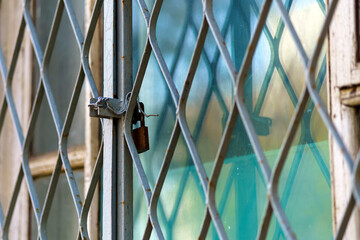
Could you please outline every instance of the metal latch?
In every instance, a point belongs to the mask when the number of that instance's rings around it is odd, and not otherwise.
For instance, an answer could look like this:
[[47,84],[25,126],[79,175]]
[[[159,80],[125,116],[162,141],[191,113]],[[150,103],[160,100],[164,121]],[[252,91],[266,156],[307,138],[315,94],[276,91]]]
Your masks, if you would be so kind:
[[[124,101],[117,99],[109,98],[105,97],[91,98],[88,106],[90,110],[90,117],[105,118],[118,118],[127,111],[130,93],[126,97]],[[147,115],[144,111],[144,103],[137,101],[137,105],[135,106],[134,113],[132,119],[132,124],[133,126],[140,122],[140,127],[132,130],[132,135],[135,145],[139,154],[145,152],[150,149],[149,142],[148,127],[145,126],[145,117],[158,116],[157,114]]]
[[99,97],[97,98],[91,98],[88,106],[90,110],[89,115],[91,116],[89,117],[108,118],[118,118],[127,111],[128,101],[125,101],[118,99],[103,97]]
[[360,85],[354,85],[352,86],[341,87],[340,90],[340,95],[341,103],[349,107],[359,107],[360,105]]

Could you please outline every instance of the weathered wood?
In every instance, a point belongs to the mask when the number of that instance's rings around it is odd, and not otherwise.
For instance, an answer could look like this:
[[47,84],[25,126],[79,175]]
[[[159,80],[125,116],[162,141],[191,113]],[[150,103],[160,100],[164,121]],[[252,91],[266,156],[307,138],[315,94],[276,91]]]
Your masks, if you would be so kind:
[[[86,104],[85,117],[85,138],[86,154],[84,168],[84,191],[87,192],[96,161],[99,149],[100,125],[98,119],[89,117],[89,109]],[[101,18],[98,22],[91,46],[90,57],[90,65],[95,82],[100,93],[101,92],[102,72],[102,22]],[[88,224],[88,229],[91,239],[99,239],[100,234],[99,225],[99,187],[97,187],[93,198],[91,207],[89,211]],[[92,11],[96,0],[87,0],[85,3],[85,24],[87,29],[90,22]],[[86,103],[92,96],[89,85],[86,81],[85,88],[85,93]]]
[[[360,84],[360,66],[356,59],[355,15],[354,6],[350,1],[339,1],[338,7],[329,32],[328,65],[329,81],[328,87],[329,105],[329,110],[332,120],[339,131],[351,155],[355,158],[360,145],[359,140],[359,113],[357,108],[349,107],[342,104],[342,96],[346,95],[346,91],[341,94],[341,89],[346,89]],[[331,174],[332,180],[333,212],[333,227],[334,231],[338,228],[351,190],[350,172],[345,162],[342,151],[338,147],[335,141],[330,137]],[[357,209],[353,214],[347,229],[346,234],[344,239],[360,239],[360,230],[359,226],[360,220],[360,215]]]
[[[54,151],[54,152],[43,154],[41,156],[33,157],[30,160],[30,168],[33,178],[36,178],[51,175],[54,169],[55,163],[58,157],[58,151]],[[81,146],[83,147],[77,147],[69,148],[68,151],[68,157],[73,170],[81,168],[83,169],[86,156],[86,154],[85,147]],[[64,168],[62,168],[62,171],[64,171]]]
[[[0,200],[2,204],[4,213],[6,213],[20,166],[21,160],[21,149],[10,114],[8,109],[3,128],[0,134]],[[31,88],[28,87],[31,82],[31,72],[32,66],[30,57],[31,55],[30,39],[28,33],[26,32],[21,48],[12,85],[12,91],[20,122],[24,131],[26,130],[29,118],[29,114],[31,102],[29,98],[31,95]],[[15,0],[13,1],[2,1],[0,7],[0,40],[7,66],[9,67],[20,23],[22,11],[22,0]],[[27,239],[29,235],[29,228],[23,226],[29,226],[29,199],[27,190],[24,180],[18,197],[13,217],[10,226],[9,239]],[[2,99],[4,93],[3,82],[1,78],[0,89],[0,99]]]

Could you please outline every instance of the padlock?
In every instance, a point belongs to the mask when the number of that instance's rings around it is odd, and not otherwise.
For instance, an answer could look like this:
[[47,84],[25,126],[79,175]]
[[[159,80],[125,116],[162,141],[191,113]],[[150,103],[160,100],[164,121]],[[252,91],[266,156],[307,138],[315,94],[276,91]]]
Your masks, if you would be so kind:
[[132,135],[135,145],[137,149],[138,153],[143,153],[150,149],[149,142],[148,127],[145,126],[145,122],[144,115],[143,113],[140,113],[140,127],[132,130]]

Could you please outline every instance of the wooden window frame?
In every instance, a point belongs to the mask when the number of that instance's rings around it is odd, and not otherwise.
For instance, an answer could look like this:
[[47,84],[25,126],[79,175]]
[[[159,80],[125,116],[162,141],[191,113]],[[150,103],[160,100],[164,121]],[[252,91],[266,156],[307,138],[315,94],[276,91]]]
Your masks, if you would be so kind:
[[[329,78],[328,87],[328,100],[329,114],[340,134],[353,159],[355,159],[360,146],[360,130],[359,126],[360,122],[359,108],[360,98],[360,75],[359,48],[360,44],[359,31],[359,0],[351,1],[339,1],[334,18],[330,27],[328,41],[328,74]],[[345,161],[345,156],[330,134],[330,153],[332,198],[333,218],[333,227],[334,233],[339,227],[345,209],[348,203],[347,201],[352,190],[351,174]],[[360,213],[357,207],[355,208],[347,228],[344,239],[360,239]]]

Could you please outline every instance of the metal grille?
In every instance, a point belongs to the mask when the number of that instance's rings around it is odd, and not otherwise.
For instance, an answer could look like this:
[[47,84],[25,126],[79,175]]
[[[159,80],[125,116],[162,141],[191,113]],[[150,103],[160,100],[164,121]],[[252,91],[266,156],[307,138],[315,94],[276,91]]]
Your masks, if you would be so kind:
[[[265,79],[262,84],[259,96],[255,104],[255,110],[250,111],[248,103],[251,96],[247,95],[245,100],[252,122],[255,124],[254,117],[259,117],[261,111],[264,107],[265,94],[269,94],[267,90],[272,79],[271,77],[276,69],[280,72],[280,77],[285,88],[290,97],[289,98],[295,107],[298,101],[294,88],[288,78],[282,65],[278,55],[279,49],[279,43],[282,38],[285,28],[284,24],[281,20],[274,37],[270,32],[270,30],[266,24],[262,31],[265,33],[267,42],[271,47],[271,57],[275,60],[271,60],[267,68]],[[209,107],[209,103],[212,96],[216,99],[221,109],[219,114],[223,114],[227,118],[229,114],[226,104],[226,100],[221,92],[220,85],[222,81],[216,82],[216,66],[220,65],[220,53],[217,48],[215,52],[211,57],[209,53],[209,45],[203,48],[201,52],[201,57],[206,68],[206,72],[210,75],[206,88],[206,92],[201,106],[194,124],[197,127],[191,133],[200,156],[202,151],[199,148],[200,132],[204,130],[204,120],[205,116],[209,118],[213,117],[206,113]],[[290,170],[286,184],[285,189],[282,194],[281,199],[282,208],[285,208],[289,200],[289,192],[292,191],[294,181],[297,171],[297,167],[302,160],[302,156],[304,155],[305,147],[309,147],[321,171],[322,175],[330,188],[330,174],[324,162],[325,160],[320,153],[320,151],[314,142],[312,134],[310,130],[310,119],[314,111],[314,103],[309,103],[303,117],[301,131],[301,136],[298,142],[299,145]],[[171,214],[166,214],[165,208],[169,209],[166,195],[166,191],[162,191],[159,195],[164,196],[163,201],[157,199],[157,209],[159,216],[160,225],[164,234],[166,239],[171,239],[172,234],[177,224],[174,224],[179,217],[179,205],[182,203],[180,199],[184,198],[186,188],[186,184],[191,180],[198,181],[196,169],[191,167],[187,167],[179,177],[179,189],[176,194],[175,206],[171,206]],[[186,15],[185,20],[182,24],[177,43],[174,51],[168,50],[159,43],[165,57],[170,54],[173,61],[169,65],[169,71],[173,81],[179,80],[174,74],[181,64],[181,60],[178,54],[186,48],[191,46],[184,44],[184,40],[191,34],[197,35],[199,31],[197,27],[198,22],[194,20],[194,1],[185,1]],[[229,199],[230,190],[232,185],[236,180],[232,179],[231,175],[237,171],[242,165],[234,162],[229,171],[229,176],[224,176],[226,182],[221,197],[217,199],[219,215],[224,222],[223,212],[226,206],[227,199]],[[224,38],[230,30],[230,25],[239,24],[239,20],[234,13],[240,9],[236,7],[236,1],[229,1],[230,3],[224,7],[226,10],[226,15],[225,20],[221,23],[221,33]],[[160,145],[165,143],[157,137],[151,147],[155,148],[150,155],[146,156],[142,159],[147,177],[150,186],[159,185],[155,181],[147,164],[150,161],[152,165],[157,160],[153,159],[159,156],[153,152],[162,151]],[[155,121],[162,124],[158,124],[154,134],[161,137],[161,130],[164,126],[163,122],[166,121],[167,111],[177,111],[173,106],[170,94],[167,94],[164,101],[165,102],[160,110],[160,119]],[[319,73],[316,78],[316,82],[318,90],[322,87],[325,79],[326,65],[326,60],[324,55],[321,56],[322,61]],[[248,6],[252,8],[258,17],[259,14],[259,8],[256,1],[250,1],[239,5]],[[236,135],[241,135],[242,138],[246,139],[246,132],[239,133],[239,127],[236,128],[231,135],[231,139]],[[194,191],[198,191],[199,195],[203,196],[203,190],[200,185],[196,185]],[[278,239],[281,232],[278,225],[273,239]],[[292,1],[287,1],[285,4],[288,12],[293,4]],[[324,13],[324,2],[317,1],[318,6]],[[240,144],[247,145],[246,141],[236,142],[232,139],[231,144]],[[186,166],[192,165],[192,158],[188,155]],[[150,67],[154,67],[154,61],[150,61],[147,68],[147,72]],[[158,33],[159,42],[162,33],[157,25]],[[138,216],[139,207],[134,209],[134,215]],[[204,166],[209,165],[203,157],[201,157]],[[164,5],[161,11],[165,11],[170,9],[169,4],[167,9]],[[175,158],[171,159],[172,164],[178,158],[175,153]],[[154,78],[145,78],[144,82],[154,79]],[[243,223],[236,222],[234,226],[238,226]],[[189,114],[186,119],[189,126],[189,118]],[[236,233],[242,229],[235,229]],[[259,135],[258,129],[255,129],[257,134]],[[242,44],[239,40],[236,44]],[[173,144],[178,148],[179,144]],[[245,22],[246,26],[251,23]],[[248,81],[251,76],[247,76]],[[239,238],[239,234],[236,234],[237,238]],[[201,82],[203,87],[206,85]],[[266,117],[262,120],[268,120]],[[248,214],[257,214],[252,212]],[[201,68],[200,64],[197,69]],[[229,154],[230,149],[227,153],[228,156]],[[235,65],[236,60],[233,60]],[[194,93],[194,88],[191,89]],[[204,196],[203,201],[206,201]],[[226,225],[225,229],[229,228]],[[259,126],[254,125],[255,128]],[[247,34],[243,32],[241,34]],[[212,122],[216,122],[214,119]],[[246,231],[252,231],[248,229]]]
[[[227,31],[229,24],[225,22],[222,31],[215,19],[212,0],[202,0],[203,10],[201,28],[197,30],[193,19],[189,18],[184,31],[189,27],[198,35],[190,66],[180,95],[173,79],[173,66],[169,68],[164,58],[156,37],[157,20],[161,11],[163,0],[157,0],[151,12],[144,0],[138,0],[138,4],[143,14],[148,34],[145,47],[136,77],[125,118],[125,138],[135,167],[144,191],[149,213],[144,238],[148,240],[153,230],[159,239],[165,238],[157,216],[159,203],[158,202],[180,135],[183,136],[190,155],[189,161],[193,163],[201,183],[201,190],[205,192],[206,211],[199,238],[206,239],[211,221],[215,226],[217,235],[222,239],[228,238],[216,204],[215,193],[220,174],[236,125],[237,119],[241,118],[257,160],[259,168],[268,190],[268,199],[265,214],[258,235],[259,240],[266,238],[273,213],[277,218],[283,233],[287,239],[297,239],[285,214],[278,190],[280,176],[286,163],[290,148],[304,116],[316,107],[330,132],[342,150],[352,173],[354,187],[342,221],[336,235],[336,239],[342,238],[356,203],[360,203],[359,187],[356,181],[360,156],[354,162],[331,121],[318,92],[324,80],[325,60],[319,58],[338,0],[331,1],[326,12],[324,1],[317,0],[326,17],[315,48],[311,55],[307,55],[289,16],[289,10],[293,1],[265,0],[260,10],[256,3],[252,1],[251,6],[258,16],[258,21],[240,69],[236,68],[223,38],[223,33]],[[67,179],[79,220],[79,236],[88,240],[87,225],[87,215],[96,185],[99,180],[103,160],[101,147],[88,192],[84,201],[81,198],[71,168],[67,153],[67,137],[71,129],[71,125],[81,88],[86,77],[90,85],[95,98],[99,96],[91,72],[88,59],[92,38],[103,4],[102,0],[96,1],[90,24],[85,37],[81,34],[70,0],[59,0],[53,21],[45,52],[42,52],[30,13],[30,0],[24,0],[23,14],[10,65],[6,66],[1,47],[0,52],[1,73],[4,80],[5,95],[2,101],[0,116],[0,134],[6,113],[9,109],[22,150],[22,163],[10,203],[5,216],[0,205],[0,221],[3,239],[7,239],[10,223],[19,192],[21,183],[24,177],[28,188],[39,231],[39,238],[46,239],[46,223],[62,166],[64,166]],[[253,58],[261,33],[264,31],[270,45],[276,46],[286,25],[301,57],[306,74],[306,84],[298,100],[284,73],[282,79],[285,87],[296,110],[292,119],[275,165],[272,171],[261,146],[245,100],[244,89]],[[217,45],[217,52],[214,63],[207,58],[208,65],[215,64],[220,57],[225,63],[234,88],[233,103],[227,119],[225,128],[211,175],[208,177],[196,145],[197,133],[192,136],[186,117],[186,108],[195,73],[204,49],[205,39],[208,34],[212,35]],[[151,54],[153,52],[170,92],[169,98],[175,106],[176,120],[155,188],[151,190],[149,179],[141,162],[131,135],[132,126],[131,121]],[[60,21],[65,13],[69,17],[81,55],[81,64],[78,77],[64,123],[60,119],[56,104],[49,84],[47,68],[57,35]],[[29,146],[44,94],[51,109],[52,118],[56,126],[59,142],[59,150],[58,157],[44,205],[40,206],[28,164]],[[34,51],[41,70],[41,77],[30,119],[29,126],[25,134],[22,130],[12,95],[12,81],[26,27],[29,30]],[[281,13],[282,21],[276,36],[272,37],[266,24],[270,8],[274,1]],[[254,111],[258,116],[266,95],[269,82],[264,82]],[[317,162],[329,184],[330,177],[321,157],[317,157]],[[267,74],[272,75],[273,68],[282,69],[280,61],[272,61]],[[316,75],[316,66],[321,64],[322,74]],[[304,140],[300,144],[310,144]],[[310,99],[315,103],[308,105]]]
[[[85,38],[82,34],[70,0],[59,0],[57,5],[45,51],[42,51],[32,18],[30,12],[31,0],[25,0],[23,4],[21,23],[18,31],[10,65],[8,68],[0,45],[0,62],[2,78],[4,82],[5,95],[2,101],[0,117],[0,132],[3,126],[6,112],[10,111],[16,134],[22,150],[22,159],[21,164],[14,189],[12,194],[10,203],[5,216],[1,207],[0,212],[0,220],[2,239],[8,239],[10,223],[12,218],[15,206],[19,193],[21,184],[24,177],[27,185],[38,228],[38,238],[43,239],[47,239],[46,232],[46,226],[52,202],[60,175],[62,166],[64,167],[68,184],[71,192],[79,223],[79,236],[83,239],[89,239],[87,228],[87,217],[96,186],[100,176],[102,164],[102,145],[101,147],[90,185],[86,195],[85,200],[81,199],[80,195],[69,160],[67,150],[67,138],[71,129],[71,126],[80,94],[85,78],[88,80],[92,93],[95,97],[99,96],[91,71],[89,61],[89,52],[96,25],[100,15],[103,2],[102,0],[96,1],[93,11],[91,20]],[[48,67],[62,17],[68,17],[70,21],[79,51],[81,52],[81,64],[64,123],[61,119],[54,98],[52,90],[49,84],[49,77]],[[53,121],[56,128],[59,145],[58,156],[48,189],[44,205],[40,206],[34,183],[29,166],[29,153],[30,143],[33,135],[41,103],[47,101],[50,107]],[[41,80],[38,86],[27,130],[24,135],[19,119],[12,94],[12,81],[19,55],[21,45],[24,38],[25,29],[29,31],[32,45],[36,58],[37,62],[40,67]]]
[[[240,69],[237,69],[224,40],[228,27],[229,16],[225,21],[221,30],[214,16],[213,0],[202,1],[203,9],[201,28],[197,30],[192,17],[187,16],[178,47],[181,49],[187,27],[198,34],[195,48],[183,87],[179,94],[173,77],[178,51],[175,51],[175,60],[169,68],[167,64],[156,37],[157,21],[164,1],[156,1],[150,14],[146,1],[139,0],[138,4],[144,17],[148,35],[142,58],[140,62],[127,114],[126,138],[144,193],[148,207],[148,220],[144,235],[145,239],[149,238],[153,229],[159,239],[165,239],[162,227],[158,218],[158,212],[163,212],[159,199],[180,135],[183,136],[190,155],[190,160],[196,168],[195,172],[200,180],[202,190],[206,196],[206,213],[200,233],[199,239],[206,239],[211,221],[215,226],[217,235],[222,239],[228,239],[227,234],[216,204],[215,194],[218,181],[237,121],[240,116],[258,162],[259,170],[263,176],[268,194],[268,199],[265,214],[258,235],[258,239],[265,239],[268,233],[271,218],[274,213],[286,239],[297,239],[285,213],[286,199],[281,199],[278,192],[279,180],[285,164],[288,160],[289,151],[303,118],[310,118],[315,106],[330,132],[340,146],[348,160],[349,167],[353,170],[353,162],[330,119],[327,113],[325,106],[318,93],[325,78],[326,59],[321,57],[321,50],[324,44],[325,38],[338,1],[332,1],[326,11],[324,1],[316,1],[326,17],[315,47],[310,56],[307,55],[288,13],[294,1],[274,1],[280,11],[282,19],[275,37],[270,34],[266,21],[273,1],[264,1],[261,11],[255,2],[251,1],[251,6],[258,16],[257,24]],[[272,76],[272,71],[276,68],[283,73],[281,78],[289,96],[296,109],[281,148],[275,166],[272,171],[261,146],[249,110],[246,104],[245,85],[260,36],[264,30],[269,44],[274,48],[278,45],[286,25],[300,55],[306,75],[306,84],[298,100],[279,60],[273,60],[268,68],[267,74]],[[197,125],[194,136],[190,130],[186,116],[186,108],[189,95],[200,59],[203,54],[205,39],[208,34],[212,35],[216,42],[220,56],[224,61],[234,86],[234,99],[210,177],[206,172],[196,144],[199,125]],[[151,191],[152,176],[147,175],[132,140],[130,123],[133,112],[149,61],[151,53],[153,53],[170,93],[168,99],[175,105],[176,121],[166,152],[159,175],[155,183],[155,188]],[[337,231],[336,238],[342,238],[347,224],[355,203],[352,196],[341,226]],[[330,174],[315,146],[312,151],[326,181],[330,186]],[[258,116],[263,104],[270,79],[269,75],[264,82],[254,111]],[[300,139],[300,144],[311,144],[313,139],[304,137]],[[301,134],[305,134],[309,129],[309,119],[306,120],[305,127],[301,128]],[[291,176],[285,190],[291,189],[293,180]],[[316,68],[320,64],[320,73],[316,76]],[[208,65],[214,64],[205,56]],[[201,125],[202,119],[197,121]],[[234,6],[230,4],[229,10]]]

